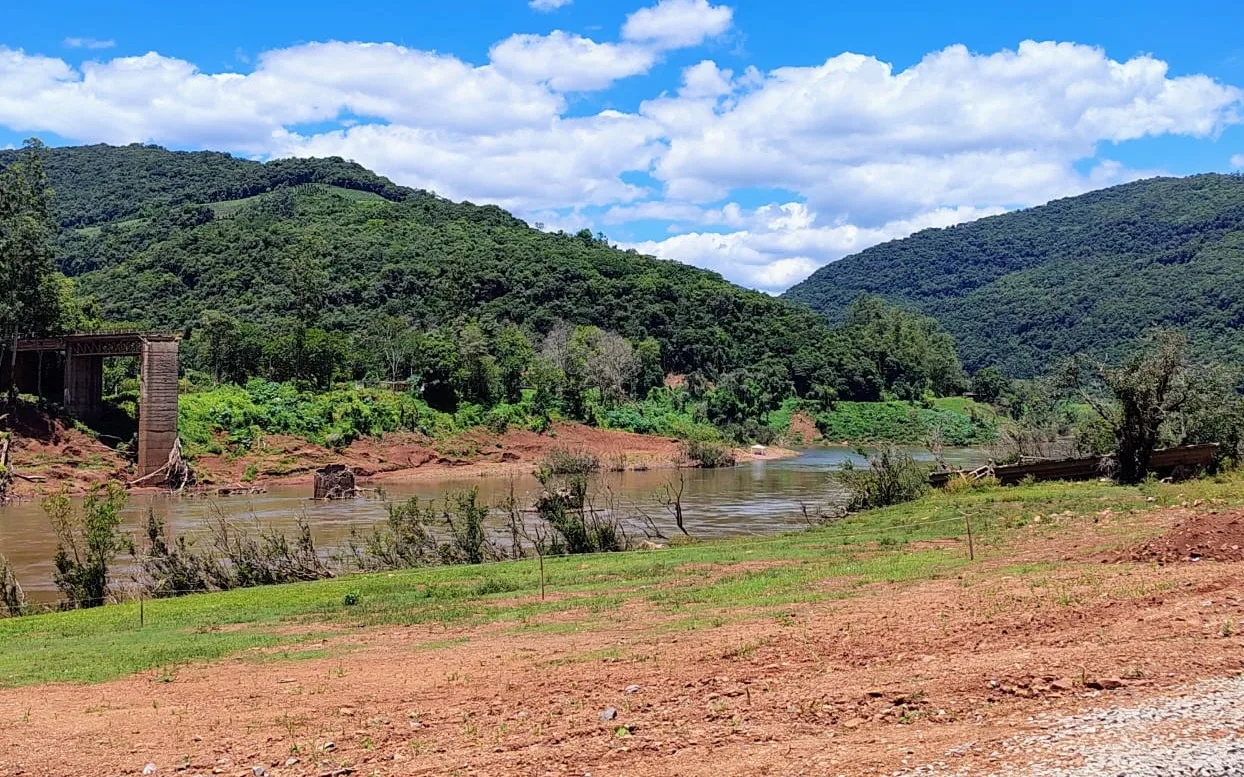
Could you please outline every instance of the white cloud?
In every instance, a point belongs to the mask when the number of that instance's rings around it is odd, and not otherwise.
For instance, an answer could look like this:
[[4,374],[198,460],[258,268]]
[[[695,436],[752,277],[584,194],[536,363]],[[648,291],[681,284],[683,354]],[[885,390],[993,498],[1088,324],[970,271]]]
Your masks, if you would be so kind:
[[628,17],[622,29],[622,35],[625,40],[646,43],[662,49],[671,49],[695,46],[708,39],[724,34],[732,26],[733,10],[725,5],[711,6],[707,0],[660,0],[655,6],[639,9]]
[[590,39],[558,30],[546,35],[515,35],[493,46],[490,52],[490,59],[498,70],[515,79],[545,84],[557,91],[589,91],[607,88],[616,80],[648,72],[656,58],[650,49],[626,44],[598,43]]
[[152,141],[175,145],[221,147],[253,153],[271,152],[292,125],[333,120],[348,114],[437,129],[480,130],[498,126],[545,126],[565,109],[563,98],[542,86],[512,80],[490,66],[472,66],[453,57],[386,44],[328,42],[308,44],[264,53],[252,73],[203,74],[190,62],[153,53],[85,64],[77,71],[59,59],[33,56],[0,47],[0,122],[14,129],[54,132],[68,139],[120,143]]
[[1165,63],[1148,56],[1116,63],[1098,49],[1082,45],[1025,42],[1016,50],[976,56],[960,45],[929,55],[913,67],[896,73],[888,63],[856,54],[841,54],[816,67],[778,68],[753,85],[736,85],[730,96],[707,105],[701,93],[658,98],[645,103],[641,111],[669,127],[669,149],[653,171],[673,198],[713,202],[740,188],[763,186],[799,191],[820,211],[876,221],[904,217],[933,207],[981,204],[1026,205],[1080,189],[1085,181],[1074,172],[1073,163],[1094,157],[1098,144],[1168,133],[1208,138],[1239,119],[1240,90],[1200,75],[1169,78]]
[[[732,10],[700,0],[664,0],[627,18],[620,42],[599,42],[567,32],[512,36],[495,44],[485,65],[388,43],[320,42],[267,51],[245,72],[204,72],[195,63],[155,53],[70,65],[66,60],[0,47],[0,127],[23,133],[50,132],[75,141],[124,143],[146,141],[187,148],[213,148],[259,156],[338,155],[356,160],[401,183],[431,189],[451,198],[500,203],[522,217],[561,228],[663,228],[668,238],[636,244],[639,249],[709,267],[738,282],[773,291],[852,251],[932,225],[943,225],[1149,175],[1105,158],[1103,146],[1158,134],[1211,138],[1240,120],[1241,90],[1201,75],[1171,76],[1165,63],[1149,55],[1116,62],[1098,48],[1064,43],[1022,43],[1016,50],[977,55],[958,45],[937,51],[903,71],[872,57],[844,52],[811,67],[726,69],[708,59],[683,69],[679,84],[640,83],[650,97],[633,110],[591,110],[573,93],[605,88],[619,79],[646,74],[671,47],[693,45],[730,29]],[[1244,167],[1244,153],[1230,161]]]
[[574,0],[530,0],[528,5],[535,10],[542,12],[550,12],[570,4]]
[[477,134],[388,125],[366,124],[304,138],[291,135],[276,153],[283,156],[346,156],[409,185],[430,189],[448,197],[502,205],[527,218],[539,210],[633,201],[648,194],[643,188],[622,181],[618,171],[648,168],[661,148],[654,142],[661,132],[658,124],[638,116],[606,111],[593,117],[558,119],[544,127]]
[[1229,163],[1231,167],[1238,168],[1244,167],[1244,154],[1234,154],[1230,159]]
[[88,37],[69,37],[64,39],[63,43],[66,47],[73,48],[82,48],[94,50],[113,48],[116,45],[114,40],[109,39],[105,40]]
[[740,283],[769,292],[780,291],[801,280],[822,265],[881,242],[906,236],[925,228],[947,226],[1002,212],[1002,208],[970,208],[936,209],[913,219],[893,221],[874,228],[863,228],[847,223],[818,224],[817,216],[803,203],[762,206],[748,214],[734,204],[723,209],[731,215],[728,221],[723,211],[708,211],[706,223],[726,223],[747,228],[732,232],[695,232],[679,235],[660,241],[646,241],[627,245],[643,253],[683,261],[716,271]]

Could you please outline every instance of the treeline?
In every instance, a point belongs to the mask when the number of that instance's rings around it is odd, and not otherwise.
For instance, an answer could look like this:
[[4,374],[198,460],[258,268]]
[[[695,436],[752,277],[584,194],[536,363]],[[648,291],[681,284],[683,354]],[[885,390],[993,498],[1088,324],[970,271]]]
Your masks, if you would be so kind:
[[520,420],[542,430],[553,415],[603,426],[667,434],[678,431],[654,418],[670,411],[713,425],[737,441],[773,439],[767,417],[792,398],[801,400],[812,416],[832,408],[838,400],[918,399],[959,392],[969,385],[956,359],[952,341],[931,321],[872,299],[861,299],[833,340],[851,348],[840,360],[854,364],[854,372],[842,376],[821,365],[815,379],[799,371],[799,366],[776,358],[719,373],[701,369],[675,376],[667,389],[663,344],[653,336],[634,341],[595,326],[557,323],[544,335],[507,323],[469,321],[458,327],[420,331],[396,316],[379,316],[364,330],[352,336],[311,326],[314,316],[291,320],[281,331],[269,331],[220,313],[208,312],[192,329],[183,351],[187,375],[208,377],[207,383],[246,384],[254,378],[291,383],[322,392],[343,381],[378,383],[415,395],[435,411],[452,414],[467,406],[489,411],[510,406],[514,412],[478,416],[490,425]]

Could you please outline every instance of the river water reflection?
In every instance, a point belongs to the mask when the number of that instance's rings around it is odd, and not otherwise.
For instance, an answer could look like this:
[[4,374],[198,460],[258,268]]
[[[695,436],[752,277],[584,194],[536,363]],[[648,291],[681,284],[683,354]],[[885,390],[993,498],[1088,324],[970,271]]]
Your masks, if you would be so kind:
[[[714,470],[686,470],[683,506],[687,529],[700,538],[773,533],[805,526],[803,506],[812,511],[841,503],[843,495],[828,474],[848,460],[862,460],[847,448],[815,448],[790,459],[753,461],[734,468]],[[148,508],[163,517],[175,535],[205,536],[209,523],[221,514],[244,523],[254,520],[292,533],[300,515],[306,515],[318,547],[327,552],[341,546],[352,528],[365,528],[385,518],[385,507],[380,501],[364,499],[335,502],[311,502],[309,485],[273,487],[265,494],[194,499],[143,496],[133,498],[125,511],[125,524],[131,531],[140,526]],[[51,575],[56,542],[44,512],[38,504],[24,503],[0,507],[0,553],[9,559],[20,582],[33,600],[54,599]],[[676,473],[667,469],[607,474],[601,480],[614,496],[615,503],[625,514],[644,512],[653,517],[668,535],[677,530],[656,496]],[[512,479],[493,476],[441,479],[383,485],[391,499],[438,498],[447,493],[478,487],[480,503],[495,505],[506,499]],[[519,502],[530,506],[539,488],[535,478],[527,474],[512,480]],[[955,448],[944,455],[953,465],[983,464],[985,451]],[[926,451],[912,450],[918,458],[929,458]]]

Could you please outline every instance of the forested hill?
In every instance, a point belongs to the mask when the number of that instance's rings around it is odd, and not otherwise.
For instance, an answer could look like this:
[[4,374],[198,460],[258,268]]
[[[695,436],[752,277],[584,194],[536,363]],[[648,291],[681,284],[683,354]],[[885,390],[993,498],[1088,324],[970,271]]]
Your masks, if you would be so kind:
[[949,228],[925,230],[910,237],[877,246],[824,267],[784,295],[838,321],[860,293],[875,294],[936,317],[956,339],[961,357],[969,370],[994,365],[1017,377],[1044,372],[1061,358],[1082,351],[1113,354],[1144,329],[1159,325],[1185,328],[1198,348],[1222,360],[1244,358],[1244,176],[1208,174],[1184,178],[1157,178],[1119,186]]
[[[392,202],[429,194],[398,186],[355,163],[336,158],[318,159],[286,159],[263,163],[237,158],[218,152],[173,152],[159,147],[135,144],[122,147],[101,145],[48,149],[45,164],[57,194],[52,204],[59,224],[67,229],[154,215],[170,206],[192,203],[204,204],[243,199],[285,187],[302,184],[323,184],[375,194]],[[0,151],[0,168],[17,158],[18,151]]]
[[558,325],[593,326],[617,334],[659,360],[655,368],[722,381],[728,376],[756,394],[877,399],[883,392],[919,397],[923,391],[954,392],[961,375],[951,342],[929,320],[898,320],[877,309],[862,310],[857,333],[834,330],[825,319],[804,307],[734,286],[715,273],[618,249],[586,230],[574,235],[536,230],[497,207],[457,203],[423,192],[397,187],[353,164],[333,159],[257,164],[218,154],[180,154],[152,147],[89,147],[45,150],[60,226],[56,248],[57,264],[95,304],[102,320],[185,332],[190,364],[239,380],[254,374],[324,383],[334,378],[413,374],[386,357],[398,329],[418,336],[412,369],[428,384],[465,379],[466,364],[506,360],[506,342],[541,344]]

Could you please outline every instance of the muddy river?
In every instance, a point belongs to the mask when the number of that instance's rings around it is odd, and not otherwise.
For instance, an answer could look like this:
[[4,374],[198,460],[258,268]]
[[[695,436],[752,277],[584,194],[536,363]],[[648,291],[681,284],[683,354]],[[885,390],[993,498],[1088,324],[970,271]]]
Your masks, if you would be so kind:
[[[804,506],[811,512],[841,504],[844,495],[828,475],[845,461],[860,458],[846,448],[817,448],[790,459],[751,462],[724,470],[684,470],[683,508],[687,529],[697,537],[708,538],[780,532],[805,526]],[[319,549],[327,553],[340,546],[353,527],[363,528],[385,519],[385,504],[372,498],[328,503],[311,501],[309,485],[271,487],[265,494],[204,499],[133,496],[124,514],[129,532],[141,525],[148,508],[162,516],[175,535],[206,535],[208,523],[223,514],[245,525],[255,522],[293,532],[300,514],[306,516]],[[0,508],[0,553],[7,558],[31,600],[55,599],[51,575],[56,542],[45,513],[37,503],[21,503]],[[669,470],[604,474],[596,490],[608,487],[621,514],[648,513],[667,535],[676,533],[673,522],[657,496],[677,473]],[[385,490],[392,501],[418,496],[426,499],[477,487],[481,504],[498,505],[508,496],[510,477],[474,477],[384,484]],[[513,484],[520,503],[530,506],[539,487],[533,476],[515,477]],[[973,464],[985,461],[985,451],[964,449],[945,452],[952,464]],[[929,458],[926,451],[912,451],[919,458]],[[126,575],[124,563],[113,574]],[[633,533],[643,538],[637,527]]]

